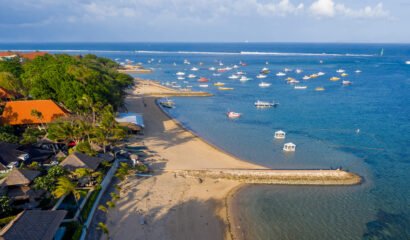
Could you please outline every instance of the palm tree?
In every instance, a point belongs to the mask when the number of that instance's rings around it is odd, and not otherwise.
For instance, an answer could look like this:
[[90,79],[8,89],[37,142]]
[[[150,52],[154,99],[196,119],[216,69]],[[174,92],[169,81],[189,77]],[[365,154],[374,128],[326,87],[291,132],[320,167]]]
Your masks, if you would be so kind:
[[90,169],[84,168],[80,168],[76,169],[73,173],[77,178],[82,178],[86,177],[90,183],[92,175],[92,171]]
[[[79,201],[81,197],[81,193],[76,188],[76,184],[66,177],[61,177],[59,178],[58,179],[56,188],[53,192],[53,194],[56,198],[60,198],[67,195],[72,194],[74,197],[76,205],[76,208],[79,209]],[[81,217],[81,213],[79,216],[79,221],[82,222]]]
[[103,233],[103,234],[107,235],[108,240],[109,238],[109,230],[107,226],[103,222],[99,222],[98,225],[97,229],[100,229]]

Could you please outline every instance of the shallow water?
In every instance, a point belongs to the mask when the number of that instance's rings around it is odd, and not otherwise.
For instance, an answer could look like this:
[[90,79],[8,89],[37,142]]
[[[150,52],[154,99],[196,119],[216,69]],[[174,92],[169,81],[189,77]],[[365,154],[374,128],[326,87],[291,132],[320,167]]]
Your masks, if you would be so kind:
[[[167,82],[176,81],[182,85],[192,85],[194,89],[199,90],[196,80],[177,81],[175,75],[176,71],[184,71],[188,74],[191,67],[203,61],[200,71],[192,72],[198,76],[204,76],[211,79],[209,91],[216,95],[209,98],[174,98],[177,107],[168,112],[204,138],[236,156],[273,168],[336,168],[340,166],[363,176],[366,182],[360,186],[344,187],[259,186],[243,189],[237,194],[238,216],[248,239],[410,239],[410,173],[410,153],[409,149],[410,115],[410,65],[403,64],[410,59],[410,45],[338,44],[152,44],[145,43],[133,44],[84,44],[0,44],[1,49],[63,49],[70,53],[84,53],[91,52],[122,61],[127,58],[155,69],[154,73],[143,77]],[[301,74],[291,73],[287,74],[300,80],[303,75],[322,71],[327,75],[301,83],[309,87],[305,90],[295,90],[282,79],[273,74],[286,68],[300,68],[305,71]],[[232,71],[223,74],[219,77],[214,77],[207,67],[216,66],[221,60],[226,66],[245,62],[249,65],[239,69],[254,79],[245,83],[228,79]],[[343,87],[340,82],[330,82],[329,78],[336,75],[337,68],[344,68],[349,75],[347,79],[353,82],[353,86]],[[259,80],[255,78],[262,67],[268,67],[272,73],[263,81],[273,83],[270,88],[263,89],[258,87]],[[252,104],[257,99],[270,101],[275,100],[281,104],[275,109],[257,110]],[[296,153],[285,154],[282,150],[283,142],[293,141],[297,146]],[[211,83],[222,80],[235,91],[218,91]],[[244,113],[240,120],[228,120],[224,114],[229,110]],[[279,129],[287,131],[286,141],[273,140],[273,132]],[[313,91],[316,86],[323,86],[326,90],[322,92]],[[189,59],[192,65],[182,65],[183,59]],[[377,56],[384,47],[384,57]],[[353,73],[357,69],[363,70],[360,74]],[[152,57],[154,61],[147,63]]]

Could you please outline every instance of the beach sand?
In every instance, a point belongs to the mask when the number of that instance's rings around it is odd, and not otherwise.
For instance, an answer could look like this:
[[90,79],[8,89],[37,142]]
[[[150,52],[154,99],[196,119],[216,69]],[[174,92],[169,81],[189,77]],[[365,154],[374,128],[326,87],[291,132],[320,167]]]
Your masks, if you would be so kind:
[[[121,184],[120,198],[116,207],[108,212],[108,225],[111,239],[231,239],[232,237],[229,231],[225,203],[225,198],[231,190],[242,183],[235,181],[210,179],[206,178],[202,179],[191,177],[182,177],[167,171],[185,169],[233,168],[256,169],[261,169],[261,166],[243,161],[219,150],[183,128],[175,121],[166,116],[156,105],[155,98],[143,94],[171,91],[167,89],[148,83],[141,88],[136,88],[133,95],[126,100],[128,111],[143,113],[145,125],[143,144],[149,148],[153,155],[152,159],[158,159],[150,165],[155,171],[155,176],[148,178],[142,178],[130,177]],[[144,220],[147,224],[141,224]]]

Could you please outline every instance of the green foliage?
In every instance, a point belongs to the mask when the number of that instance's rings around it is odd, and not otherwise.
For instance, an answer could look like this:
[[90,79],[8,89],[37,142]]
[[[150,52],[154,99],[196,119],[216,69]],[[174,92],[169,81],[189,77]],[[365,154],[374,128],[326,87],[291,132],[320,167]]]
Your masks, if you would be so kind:
[[20,140],[20,143],[23,144],[36,143],[38,139],[44,135],[44,133],[40,130],[37,128],[26,128],[22,135],[22,140]]
[[128,175],[130,170],[131,170],[130,166],[126,163],[121,162],[120,165],[119,169],[118,167],[116,174],[114,175],[121,180],[124,180],[127,175]]
[[143,173],[148,172],[148,167],[146,165],[142,164],[139,164],[135,167],[138,172],[142,172]]
[[10,199],[6,196],[1,196],[0,199],[0,216],[6,216],[10,214],[12,210],[11,206],[9,205],[11,204]]
[[46,55],[35,59],[23,65],[24,72],[21,76],[24,85],[29,91],[30,95],[37,99],[45,99],[50,98],[62,103],[71,110],[80,113],[89,111],[90,108],[78,104],[85,95],[89,97],[92,103],[101,103],[100,106],[111,105],[116,108],[122,105],[125,96],[124,89],[131,85],[133,81],[131,77],[117,72],[116,69],[118,65],[114,62],[108,59],[96,57],[95,55],[87,55],[80,58],[62,54],[56,55]]
[[109,230],[107,226],[102,222],[100,222],[99,221],[98,226],[97,228],[103,232],[104,234],[109,235]]
[[99,210],[106,213],[107,211],[108,213],[108,209],[103,205],[99,205],[98,208]]
[[[8,90],[16,92],[24,92],[23,90],[23,86],[21,80],[13,75],[12,73],[8,72],[0,72],[0,87],[2,87]],[[0,63],[2,62],[1,60]]]
[[14,129],[10,126],[0,126],[0,141],[4,142],[13,143],[17,143],[19,139],[18,138],[14,133]]
[[82,219],[86,220],[89,216],[91,210],[95,202],[100,191],[101,190],[94,190],[90,195],[88,199],[80,213],[82,218]]
[[34,170],[39,170],[40,168],[40,166],[38,162],[33,162],[27,166],[29,169]]
[[115,192],[111,192],[110,195],[112,199],[113,202],[117,201],[118,199],[119,201],[120,196],[116,193]]
[[116,206],[114,202],[110,201],[107,201],[106,204],[109,208],[115,208],[115,206]]
[[[6,61],[0,61],[0,72],[4,72],[11,73],[14,77],[19,78],[20,76],[23,72],[22,66],[18,58],[16,58]],[[8,90],[12,90],[14,89],[10,89]]]
[[77,203],[81,197],[80,190],[79,192],[76,188],[76,184],[66,177],[60,177],[57,182],[57,186],[53,192],[53,194],[56,198],[60,198],[65,195],[71,194],[72,193]]
[[11,216],[7,217],[0,219],[0,228],[4,227],[5,226],[15,218],[17,216]]
[[57,165],[52,167],[47,171],[47,175],[38,177],[34,180],[34,185],[36,189],[41,189],[45,190],[49,192],[53,192],[55,190],[56,186],[56,182],[59,177],[63,176],[67,173],[66,172],[61,166]]
[[75,148],[75,151],[83,153],[90,156],[96,156],[97,154],[97,152],[92,149],[89,143],[90,142],[81,142],[77,144]]

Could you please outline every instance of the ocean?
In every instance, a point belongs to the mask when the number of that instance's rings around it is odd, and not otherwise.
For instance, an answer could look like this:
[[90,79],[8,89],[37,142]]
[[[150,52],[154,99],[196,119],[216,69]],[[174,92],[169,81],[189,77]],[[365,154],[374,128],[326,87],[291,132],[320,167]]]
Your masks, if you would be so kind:
[[[153,74],[137,75],[142,78],[159,80],[163,84],[173,84],[211,92],[215,96],[207,98],[175,98],[176,108],[166,111],[187,127],[205,139],[237,157],[269,167],[280,169],[318,169],[341,168],[360,174],[364,179],[363,185],[343,187],[274,186],[260,185],[243,188],[236,195],[237,217],[240,222],[239,228],[247,239],[410,239],[410,137],[410,65],[405,63],[410,60],[410,44],[400,44],[244,43],[39,43],[2,44],[0,50],[43,50],[73,54],[93,53],[123,62],[128,59],[154,70]],[[280,102],[278,108],[256,109],[253,104],[257,100]],[[257,85],[262,81],[256,77],[264,66],[271,71],[263,81],[271,83],[270,87],[262,89]],[[227,78],[238,71],[243,71],[252,80],[244,82]],[[236,65],[240,66],[215,77],[209,67],[221,68]],[[300,81],[299,85],[307,86],[306,90],[297,90],[285,81],[288,76]],[[296,143],[296,153],[285,153],[282,149],[284,142]],[[180,71],[195,74],[197,78],[178,80],[176,74]],[[235,89],[231,91],[220,91],[212,84],[219,81]],[[287,133],[286,140],[274,140],[273,135],[276,130],[283,130]],[[210,78],[209,88],[199,88],[198,77]],[[227,110],[242,113],[241,118],[233,120],[226,118]],[[334,76],[351,81],[352,85],[343,87],[340,81],[328,81]],[[304,81],[301,77],[322,71],[326,75]],[[344,69],[348,76],[340,77],[339,69]],[[275,75],[280,71],[287,74],[283,78]],[[325,91],[315,91],[315,87],[323,87]],[[199,71],[191,71],[191,67],[198,67]],[[295,69],[304,70],[299,75]],[[184,60],[190,61],[190,65],[184,64]],[[285,67],[292,71],[285,72]]]

